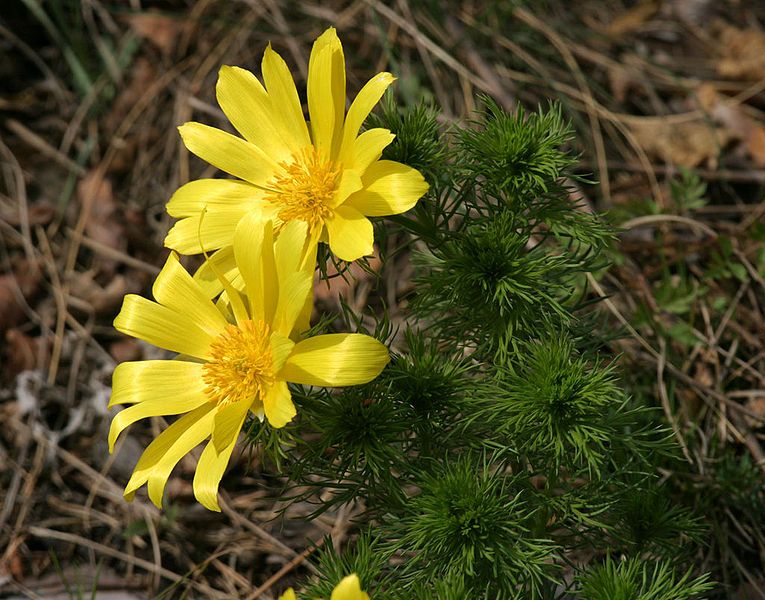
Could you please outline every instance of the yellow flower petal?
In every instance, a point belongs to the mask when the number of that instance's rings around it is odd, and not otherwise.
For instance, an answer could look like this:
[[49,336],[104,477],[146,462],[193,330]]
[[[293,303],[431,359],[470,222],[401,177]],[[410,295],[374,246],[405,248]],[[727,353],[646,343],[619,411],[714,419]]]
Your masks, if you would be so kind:
[[201,455],[195,471],[193,482],[194,495],[199,502],[209,510],[220,513],[220,509],[217,498],[220,482],[228,464],[232,453],[236,445],[236,437],[234,437],[227,446],[218,453],[213,442],[209,442],[205,447]]
[[208,422],[213,412],[208,412],[181,434],[177,440],[160,459],[148,475],[147,487],[149,498],[158,508],[162,508],[162,500],[166,484],[172,471],[180,460],[193,449],[210,436],[211,424]]
[[278,168],[278,164],[270,158],[258,147],[242,139],[216,128],[194,122],[188,122],[178,128],[184,143],[188,150],[207,162],[221,170],[253,184],[262,186],[271,178]]
[[[276,271],[279,276],[289,276],[299,270],[304,253],[307,239],[307,225],[305,221],[295,220],[285,224],[275,242],[274,247],[274,251],[276,266]],[[312,263],[309,270],[312,274],[314,267]]]
[[232,284],[235,289],[243,289],[244,285],[235,261],[233,246],[229,245],[213,253],[208,260],[203,263],[195,273],[193,277],[208,298],[215,298],[223,291],[223,287],[218,275],[225,277]]
[[214,337],[220,334],[228,324],[222,315],[209,298],[181,265],[176,254],[171,253],[153,285],[152,292],[156,300],[161,304],[185,316],[210,335]]
[[203,389],[195,390],[193,394],[187,392],[184,396],[149,400],[135,404],[119,412],[112,420],[108,436],[109,453],[113,452],[115,443],[120,433],[130,425],[137,421],[148,417],[167,416],[190,412],[209,401]]
[[340,156],[340,160],[345,164],[353,150],[355,140],[364,121],[374,107],[379,101],[386,89],[396,80],[394,76],[386,72],[381,72],[367,82],[352,102],[345,119]]
[[397,162],[385,160],[381,160],[374,163],[367,169],[362,178],[365,188],[349,197],[344,206],[349,206],[353,207],[366,216],[385,216],[403,213],[413,207],[416,203],[425,193],[429,187],[419,171]]
[[315,42],[310,55],[307,86],[308,105],[313,144],[327,158],[334,159],[339,152],[345,108],[345,66],[342,46],[334,28],[328,28]]
[[200,179],[181,186],[172,196],[166,205],[166,209],[169,215],[176,218],[180,218],[198,215],[206,208],[210,212],[214,212],[219,208],[223,209],[240,206],[246,208],[262,204],[263,191],[256,187],[244,181],[225,179]]
[[271,100],[261,83],[251,72],[238,67],[224,66],[220,68],[216,91],[217,100],[230,122],[244,138],[260,148],[277,163],[288,159],[292,153],[300,149],[292,138],[284,128],[278,126],[271,107]]
[[335,209],[332,219],[328,220],[325,224],[329,237],[329,244],[333,253],[342,260],[351,261],[373,253],[373,228],[371,223],[360,211],[346,204]]
[[115,368],[112,379],[112,392],[108,408],[118,405],[133,404],[157,398],[168,398],[184,395],[187,390],[194,392],[193,383],[201,381],[201,363],[178,360],[145,360],[143,361],[125,362],[120,364]]
[[290,146],[301,150],[310,144],[310,138],[295,84],[289,69],[283,59],[273,50],[269,44],[264,53],[262,64],[262,75],[271,101],[272,111],[277,122],[277,126],[282,130],[284,139],[292,139]]
[[295,345],[295,342],[285,335],[277,331],[273,331],[270,337],[270,340],[273,372],[277,374],[280,372],[291,353]]
[[150,495],[153,502],[161,508],[162,493],[164,488],[164,484],[173,468],[182,457],[211,434],[215,406],[211,403],[207,403],[181,417],[157,437],[143,452],[125,489],[124,494],[129,501],[134,497],[136,490],[146,483],[154,476],[153,495],[150,489]]
[[296,410],[291,398],[291,394],[285,381],[277,381],[270,389],[263,400],[265,414],[271,426],[276,428],[280,428],[287,424],[296,414]]
[[287,277],[280,277],[278,303],[276,309],[273,322],[273,330],[287,336],[291,334],[304,308],[307,299],[311,300],[313,285],[313,274],[305,270],[301,272],[295,272]]
[[296,320],[295,324],[293,325],[291,338],[296,342],[300,340],[303,333],[310,329],[310,322],[313,311],[313,295],[311,294],[306,297],[304,305]]
[[182,254],[194,254],[213,251],[231,244],[236,227],[240,219],[251,211],[252,207],[244,204],[210,207],[208,211],[181,219],[169,230],[164,242],[165,246],[173,249]]
[[344,578],[335,588],[332,593],[330,600],[370,600],[369,595],[361,590],[359,578],[355,573]]
[[363,188],[362,180],[358,172],[352,169],[345,169],[342,173],[340,181],[333,197],[331,207],[334,208],[344,203],[348,198],[350,196]]
[[205,384],[202,378],[202,364],[184,361],[175,361],[159,360],[122,363],[115,370],[113,377],[113,388],[110,406],[117,404],[132,403],[130,407],[119,412],[112,420],[108,437],[109,449],[112,453],[116,439],[123,430],[135,421],[151,416],[173,415],[191,411],[202,405],[207,399],[205,392]]
[[364,132],[354,141],[352,153],[343,163],[352,168],[363,175],[371,164],[380,159],[383,151],[396,137],[388,129],[374,128]]
[[212,436],[212,442],[215,448],[218,453],[223,452],[226,447],[235,442],[242,427],[249,408],[252,404],[252,400],[247,400],[232,403],[218,408],[215,415]]
[[130,294],[125,296],[122,308],[114,322],[114,327],[123,333],[171,351],[204,359],[210,359],[209,350],[213,337],[201,328],[186,315],[139,296]]
[[262,320],[269,324],[272,322],[277,301],[278,285],[274,256],[273,227],[272,220],[264,221],[259,213],[251,212],[242,218],[236,229],[233,240],[235,257],[238,268],[245,283],[246,293],[249,299],[252,319]]
[[296,600],[296,596],[294,591],[292,588],[288,588],[278,599],[279,600]]
[[377,340],[369,336],[360,334],[329,334],[309,338],[297,343],[278,377],[287,381],[306,385],[327,386],[342,386],[362,384],[372,380],[378,375],[389,361],[389,354],[387,348]]

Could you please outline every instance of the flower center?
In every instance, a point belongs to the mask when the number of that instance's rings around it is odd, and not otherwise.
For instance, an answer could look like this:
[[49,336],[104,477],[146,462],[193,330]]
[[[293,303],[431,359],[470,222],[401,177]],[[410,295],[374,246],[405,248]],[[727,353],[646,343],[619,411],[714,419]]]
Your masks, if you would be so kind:
[[264,198],[279,207],[278,217],[285,222],[297,219],[307,222],[310,230],[322,226],[332,213],[331,202],[340,180],[340,169],[335,163],[323,159],[312,145],[293,156],[291,162],[282,162],[283,171],[269,183],[269,191]]
[[237,401],[261,399],[274,380],[270,339],[270,330],[267,324],[261,321],[246,320],[236,325],[228,325],[226,329],[211,345],[212,359],[203,366],[203,380],[207,385],[206,392],[210,401],[221,407]]

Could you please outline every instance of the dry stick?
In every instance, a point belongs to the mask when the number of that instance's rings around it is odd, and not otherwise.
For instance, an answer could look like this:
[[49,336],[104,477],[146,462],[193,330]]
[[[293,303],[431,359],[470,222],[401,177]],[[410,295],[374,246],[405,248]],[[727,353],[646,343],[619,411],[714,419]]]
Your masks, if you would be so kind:
[[[665,368],[684,383],[693,388],[704,397],[709,397],[736,409],[730,416],[734,426],[744,432],[742,435],[744,442],[761,468],[765,471],[765,455],[757,439],[748,428],[739,413],[751,416],[761,421],[765,421],[765,417],[747,409],[727,396],[698,382],[671,363],[665,362]],[[588,282],[602,299],[611,312],[647,352],[652,360],[659,361],[661,355],[637,331],[627,320],[606,294],[592,274],[588,273],[587,278]]]
[[[81,240],[83,245],[91,249],[107,258],[117,261],[155,276],[159,274],[160,269],[154,265],[133,257],[126,253],[114,248],[108,246],[90,237],[83,235]],[[67,233],[74,235],[75,231],[70,228],[66,228]]]
[[[685,365],[692,363],[701,351],[703,343],[725,357],[728,364],[736,357],[732,354],[725,355],[718,343],[719,339],[729,323],[733,313],[748,286],[741,285],[739,289],[728,307],[721,320],[717,330],[711,331],[706,339],[702,334],[693,329],[693,333],[699,338],[699,342],[697,342],[691,352],[686,359]],[[702,303],[702,309],[705,310],[705,319],[706,317],[706,311]],[[742,363],[741,359],[737,360]]]
[[13,477],[5,495],[2,511],[0,511],[0,530],[1,530],[11,513],[15,504],[15,500],[19,492],[23,471],[23,466],[27,459],[29,448],[31,444],[31,437],[26,435],[18,457],[15,461],[17,466],[13,470]]
[[[124,499],[120,490],[113,482],[72,454],[57,445],[52,443],[40,432],[32,429],[20,421],[16,421],[15,425],[22,425],[27,435],[31,434],[41,447],[51,448],[66,462],[83,473],[92,484],[91,494],[104,496],[109,500],[118,504],[124,504]],[[151,505],[137,504],[139,510],[142,514],[147,526],[150,537],[156,567],[161,570],[159,538],[152,517],[158,517],[159,511]],[[106,484],[106,494],[98,494],[101,484]]]
[[543,34],[555,46],[570,69],[585,100],[585,106],[592,131],[593,140],[600,178],[601,189],[605,200],[611,205],[610,180],[603,136],[596,109],[596,102],[579,66],[567,44],[554,30],[525,9],[521,8],[515,10],[513,14],[522,21]]
[[[244,600],[254,600],[270,589],[276,583],[286,574],[305,561],[308,556],[321,547],[324,543],[325,538],[323,538],[305,550],[291,560],[259,587],[249,596]],[[306,563],[310,567],[314,566],[310,563]]]
[[208,597],[215,597],[228,598],[225,593],[193,580],[162,567],[158,567],[153,563],[144,559],[138,558],[99,543],[77,535],[65,532],[37,526],[30,526],[27,531],[37,538],[59,540],[88,548],[97,553],[112,557],[127,563],[133,564],[148,571],[159,575],[174,582],[179,583],[186,581]]
[[[27,196],[23,170],[15,156],[5,143],[0,139],[0,152],[9,164],[12,171],[15,182],[15,188],[19,210],[19,221],[21,229],[21,239],[24,249],[26,257],[31,266],[35,261],[35,251],[31,239],[31,231],[29,219]],[[11,187],[9,184],[9,191]]]
[[[32,435],[33,439],[38,443],[54,451],[58,457],[71,466],[80,471],[92,481],[97,490],[103,486],[103,492],[98,494],[109,501],[122,503],[124,500],[121,489],[113,482],[103,476],[96,470],[83,461],[78,457],[61,447],[53,443],[47,438],[43,432],[36,430],[19,420],[14,418],[10,421],[12,425],[19,428]],[[152,516],[159,517],[159,510],[152,505],[139,505],[142,510],[149,511]]]
[[83,98],[66,128],[59,147],[59,151],[67,157],[78,132],[84,120],[103,89],[110,80],[106,75],[102,75],[94,84]]
[[[50,335],[51,331],[43,319],[28,303],[15,277],[11,277],[9,283],[14,299],[21,308],[29,320],[40,328],[42,335]],[[3,259],[1,265],[9,274],[12,270],[10,260],[4,238],[0,235],[0,257]],[[9,235],[18,239],[23,240],[23,236],[13,227],[0,219],[0,229],[2,229]],[[37,265],[37,251],[33,249],[35,256],[34,265]],[[42,364],[41,358],[38,364]]]
[[[759,272],[751,263],[744,253],[738,249],[734,249],[733,252],[745,267],[748,273],[752,279],[760,285],[765,293],[765,279]],[[765,206],[765,203],[762,205]]]
[[[738,230],[742,232],[746,231],[749,227],[757,221],[761,220],[765,212],[765,199],[752,212],[743,222],[738,226]],[[763,175],[765,178],[765,171],[763,171]]]
[[[666,362],[665,368],[676,377],[702,394],[723,402],[735,408],[738,412],[765,423],[765,416],[757,414],[719,392],[701,384],[671,363]],[[650,344],[629,322],[591,274],[587,274],[587,281],[601,298],[609,310],[625,328],[630,334],[647,352],[653,360],[659,360],[659,353]],[[720,349],[721,353],[725,354],[724,350]]]
[[225,495],[222,491],[219,500],[219,505],[223,512],[234,522],[248,529],[280,551],[285,556],[294,557],[298,554],[295,551],[259,526],[235,511],[229,506],[225,499]]
[[498,100],[503,109],[510,112],[516,109],[516,101],[506,92],[500,79],[497,75],[484,60],[471,41],[469,37],[465,33],[461,23],[450,15],[446,15],[446,27],[453,39],[459,40],[465,49],[464,51],[467,65],[481,77],[487,84],[491,85],[490,94]]
[[675,222],[687,225],[692,228],[704,233],[714,238],[719,237],[716,231],[704,223],[695,219],[678,215],[645,215],[647,216],[637,217],[626,221],[619,226],[620,228],[629,229],[635,228],[650,224],[668,222]]
[[85,174],[85,169],[71,159],[38,135],[14,119],[9,119],[5,121],[5,126],[30,146],[44,155],[50,158],[68,170],[81,176]]
[[[99,181],[105,178],[109,167],[116,156],[118,151],[118,140],[121,140],[136,120],[158,93],[180,74],[190,61],[186,60],[180,63],[174,68],[158,78],[132,108],[113,135],[102,160],[93,172],[94,181]],[[89,219],[98,186],[89,186],[91,192],[83,198],[80,212],[72,235],[69,240],[69,246],[64,267],[64,283],[60,291],[66,307],[71,277],[74,271],[80,246],[83,242],[84,230]],[[58,352],[52,352],[48,380],[51,381],[51,371],[55,377],[60,357],[60,347]],[[63,333],[63,322],[65,318],[59,315],[54,342],[59,338],[59,332]]]
[[27,515],[32,505],[29,500],[33,492],[44,463],[44,448],[38,444],[35,451],[32,468],[25,479],[21,494],[23,501],[19,503],[19,510],[10,535],[10,541],[8,546],[0,559],[0,564],[7,564],[9,558],[15,551],[18,546],[23,540],[24,535],[20,533]]
[[63,113],[63,108],[67,103],[67,94],[64,88],[52,70],[42,58],[27,44],[10,30],[0,23],[0,34],[10,40],[40,71],[45,77],[46,84],[51,83],[50,88],[57,100],[60,108]]
[[468,80],[474,85],[480,89],[488,93],[492,92],[492,86],[477,75],[473,73],[453,57],[449,53],[420,32],[415,25],[409,22],[391,9],[376,0],[364,0],[372,9],[380,13],[390,21],[408,33],[413,39],[431,52],[438,59],[454,71]]
[[[140,504],[140,510],[143,514],[143,519],[147,527],[152,548],[154,563],[158,568],[161,568],[161,553],[159,537],[155,523],[151,513],[147,510],[145,505]],[[106,474],[111,467],[126,438],[124,435],[118,442],[114,453],[110,454],[104,465],[99,473],[100,477],[93,483],[87,499],[86,498],[85,507],[91,507],[98,492],[99,486],[102,481],[108,481]],[[153,583],[155,589],[159,584],[159,580],[157,575]]]
[[[304,81],[307,79],[307,66],[308,62],[304,53],[303,46],[297,43],[295,37],[290,30],[288,22],[283,13],[279,2],[272,0],[263,0],[268,7],[277,31],[281,34],[291,54],[299,72]],[[247,0],[248,4],[252,4],[254,0]]]
[[50,277],[57,313],[56,326],[47,376],[47,382],[50,387],[55,383],[64,340],[64,333],[67,311],[66,297],[56,266],[54,257],[44,230],[38,226],[36,230],[38,240],[43,251],[44,263]]
[[176,57],[184,56],[188,50],[191,39],[196,31],[198,22],[201,16],[210,4],[212,4],[212,0],[199,0],[193,4],[186,21],[189,26],[183,29],[181,39],[176,48]]
[[[450,119],[454,117],[453,116],[446,101],[448,96],[444,87],[440,79],[437,74],[432,60],[430,54],[420,41],[420,36],[414,38],[415,46],[433,86],[436,97],[443,100],[439,103],[446,109],[445,116]],[[406,0],[398,0],[398,10],[403,13],[405,19],[416,25],[416,20]]]
[[657,382],[662,408],[685,457],[692,466],[694,463],[678,424],[672,412],[666,387],[664,380],[664,372],[666,364],[666,343],[664,338],[659,338],[660,351],[656,366],[657,370]]
[[464,13],[459,16],[466,24],[483,33],[492,35],[497,43],[515,54],[541,75],[541,78],[502,67],[501,69],[509,78],[539,85],[547,86],[568,96],[572,99],[577,99],[585,110],[591,105],[602,117],[613,124],[630,144],[649,179],[653,195],[657,202],[662,202],[663,194],[650,161],[634,135],[625,125],[616,118],[616,114],[609,110],[592,98],[583,97],[582,92],[571,86],[558,82],[548,73],[548,69],[531,55],[522,47],[503,36],[498,36],[490,29],[478,23],[471,16]]
[[[736,171],[728,169],[713,170],[705,169],[694,169],[694,173],[703,179],[739,182],[755,182],[760,183],[765,182],[765,170],[757,169]],[[610,167],[614,170],[618,170],[641,173],[645,171],[643,166],[621,161],[609,161]],[[653,170],[659,174],[673,176],[679,175],[679,170],[676,166],[668,165],[653,165]],[[762,204],[755,207],[750,206],[742,207],[733,206],[725,207],[729,210],[745,210],[754,212],[765,211]],[[580,162],[581,167],[587,168],[591,164],[585,160]],[[710,207],[703,207],[695,210],[705,210]]]
[[[222,562],[220,559],[216,558],[209,563],[216,568],[222,576],[223,584],[226,585],[230,594],[236,594],[235,597],[240,597],[244,593],[253,591],[253,584],[249,579],[230,566]],[[244,590],[240,593],[239,589]]]
[[[193,74],[189,85],[183,87],[183,94],[192,97],[197,93],[202,83],[212,69],[219,64],[226,52],[237,39],[239,32],[243,31],[247,32],[255,22],[266,10],[263,6],[257,5],[249,12],[240,25],[237,32],[226,36],[206,55]],[[181,185],[187,183],[189,179],[189,152],[179,138],[179,181]],[[175,116],[181,116],[180,121],[184,121],[192,116],[187,103],[176,103],[176,113],[181,112]],[[180,94],[177,100],[181,100]]]

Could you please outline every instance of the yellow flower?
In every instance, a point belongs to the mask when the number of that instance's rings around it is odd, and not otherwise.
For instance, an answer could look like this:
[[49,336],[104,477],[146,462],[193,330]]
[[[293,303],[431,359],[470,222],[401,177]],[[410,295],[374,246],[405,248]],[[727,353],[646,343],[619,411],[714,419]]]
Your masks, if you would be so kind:
[[175,360],[152,360],[121,363],[114,372],[111,405],[132,404],[114,417],[109,432],[110,452],[120,432],[137,420],[152,416],[184,414],[146,447],[124,492],[128,500],[145,483],[152,501],[160,507],[166,481],[177,462],[200,443],[210,438],[200,458],[192,485],[198,501],[211,510],[218,510],[217,490],[248,412],[267,419],[273,427],[282,427],[297,414],[286,382],[320,386],[342,386],[366,383],[377,376],[390,359],[386,347],[378,341],[362,334],[329,334],[299,340],[296,324],[312,291],[313,263],[306,267],[302,261],[307,226],[300,221],[286,225],[277,240],[273,242],[273,224],[254,213],[241,220],[233,239],[234,256],[244,285],[244,295],[227,286],[226,298],[213,303],[172,254],[153,285],[154,301],[128,294],[113,326],[124,333],[180,354]]
[[[330,600],[370,600],[369,595],[361,590],[359,579],[357,575],[353,574],[344,578],[335,588],[332,593]],[[279,597],[279,600],[296,600],[296,595],[291,588]]]
[[373,252],[373,229],[368,217],[398,214],[410,209],[429,187],[418,171],[400,163],[380,159],[382,151],[395,137],[389,130],[377,128],[358,134],[365,119],[395,77],[388,73],[380,73],[367,82],[345,113],[346,89],[343,49],[334,28],[330,28],[315,41],[309,61],[307,91],[310,126],[306,123],[294,81],[285,62],[269,45],[262,60],[263,85],[250,71],[225,65],[220,71],[216,89],[218,102],[231,123],[245,139],[193,121],[178,128],[188,150],[238,179],[204,179],[191,182],[178,189],[167,204],[168,214],[181,220],[169,231],[165,245],[185,255],[221,249],[220,261],[231,260],[231,244],[237,221],[256,207],[273,220],[278,230],[284,223],[298,220],[307,223],[310,241],[327,241],[333,253],[343,260],[352,261]]

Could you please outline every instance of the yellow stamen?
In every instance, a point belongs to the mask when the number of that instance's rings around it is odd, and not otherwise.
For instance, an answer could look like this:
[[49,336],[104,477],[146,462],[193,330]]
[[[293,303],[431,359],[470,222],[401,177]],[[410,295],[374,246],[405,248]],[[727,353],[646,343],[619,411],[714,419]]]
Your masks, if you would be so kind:
[[203,379],[207,385],[206,392],[210,401],[221,407],[233,402],[244,400],[261,400],[266,391],[273,385],[274,379],[270,340],[270,327],[262,321],[245,320],[237,325],[229,325],[226,329],[211,345],[212,359],[203,366]]
[[309,147],[293,156],[292,160],[281,164],[283,171],[268,184],[269,192],[264,198],[279,207],[278,217],[285,222],[297,219],[307,222],[310,230],[322,226],[332,214],[331,202],[340,180],[340,167],[334,163],[324,159],[314,147]]

